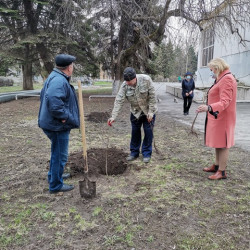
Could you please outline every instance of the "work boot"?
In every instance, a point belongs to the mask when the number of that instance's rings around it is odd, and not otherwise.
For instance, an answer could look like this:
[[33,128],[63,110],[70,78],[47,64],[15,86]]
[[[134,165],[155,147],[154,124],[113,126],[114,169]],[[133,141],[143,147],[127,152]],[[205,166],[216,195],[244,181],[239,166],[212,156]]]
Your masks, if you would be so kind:
[[203,171],[208,172],[217,172],[219,168],[219,166],[214,164],[213,165],[209,167],[203,168]]
[[132,161],[136,159],[137,158],[139,157],[137,156],[133,156],[131,155],[127,157],[126,160],[128,161]]
[[224,171],[218,170],[215,174],[208,177],[210,180],[215,180],[226,179],[227,177],[226,172]]
[[52,193],[65,192],[70,191],[74,189],[74,186],[73,185],[63,184],[62,188],[58,190],[54,191],[49,191],[52,195]]

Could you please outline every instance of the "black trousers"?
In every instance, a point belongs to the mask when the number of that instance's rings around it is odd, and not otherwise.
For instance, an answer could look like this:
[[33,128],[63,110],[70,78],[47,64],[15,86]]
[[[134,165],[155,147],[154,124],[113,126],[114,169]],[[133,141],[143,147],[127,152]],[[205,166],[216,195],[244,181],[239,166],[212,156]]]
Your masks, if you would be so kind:
[[183,111],[184,113],[188,113],[191,106],[193,97],[185,96],[187,97],[183,97],[184,101],[183,106]]

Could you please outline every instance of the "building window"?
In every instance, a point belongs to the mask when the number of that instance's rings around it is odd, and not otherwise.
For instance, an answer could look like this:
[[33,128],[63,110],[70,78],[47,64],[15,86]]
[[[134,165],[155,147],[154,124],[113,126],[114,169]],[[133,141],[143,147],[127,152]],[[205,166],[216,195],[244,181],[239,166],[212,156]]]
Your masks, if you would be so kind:
[[214,34],[212,29],[208,29],[204,31],[202,37],[203,42],[202,59],[202,66],[207,66],[208,62],[213,58],[214,46]]

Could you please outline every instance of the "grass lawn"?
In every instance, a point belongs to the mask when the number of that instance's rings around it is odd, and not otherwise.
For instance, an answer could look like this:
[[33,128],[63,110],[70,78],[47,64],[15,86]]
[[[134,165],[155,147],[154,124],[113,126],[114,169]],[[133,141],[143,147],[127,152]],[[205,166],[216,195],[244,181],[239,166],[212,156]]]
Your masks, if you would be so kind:
[[[8,86],[0,87],[0,93],[13,92],[18,91],[22,91],[23,89],[22,85],[17,85],[19,86]],[[40,83],[36,84],[33,85],[34,89],[34,90],[41,89],[43,85]]]
[[112,82],[102,81],[95,81],[94,84],[96,86],[112,86]]
[[84,96],[89,95],[111,95],[112,93],[112,88],[99,88],[97,89],[83,89],[83,91],[82,91]]
[[[13,92],[18,91],[22,91],[22,85],[17,85],[19,86],[8,86],[0,87],[0,93]],[[90,89],[84,89],[84,92],[91,93],[97,93],[95,92],[102,94],[110,94],[111,92],[111,90],[103,89],[98,90]],[[94,86],[108,87],[112,87],[112,82],[102,81],[96,81],[95,83],[94,81]],[[34,89],[35,90],[42,89],[43,85],[44,84],[38,83],[37,83],[33,85]],[[76,82],[75,84],[74,82],[73,85],[77,86]]]
[[[129,103],[125,102],[117,120],[111,128],[105,121],[97,122],[86,117],[86,136],[89,156],[109,169],[113,159],[117,158],[117,169],[123,164],[128,164],[127,169],[122,175],[95,175],[97,195],[94,199],[81,199],[79,192],[79,181],[84,179],[83,173],[73,171],[70,161],[65,170],[73,175],[64,182],[76,186],[71,192],[49,194],[47,179],[50,155],[50,141],[37,125],[37,117],[40,102],[38,98],[27,98],[0,104],[2,117],[0,131],[0,250],[45,249],[133,250],[171,250],[242,250],[249,249],[250,180],[249,167],[249,152],[236,147],[231,148],[227,171],[229,179],[218,181],[207,180],[209,173],[203,172],[202,168],[211,165],[214,159],[214,149],[204,147],[204,134],[199,132],[197,137],[189,134],[190,127],[176,121],[170,113],[158,111],[154,135],[155,144],[151,160],[148,164],[143,164],[141,155],[132,163],[127,163],[125,157],[118,158],[118,153],[100,158],[97,154],[92,154],[90,149],[106,150],[114,148],[127,155],[130,151],[131,126],[129,116]],[[111,97],[92,100],[83,97],[84,110],[87,115],[97,114],[101,115],[112,110],[114,101]],[[69,149],[69,158],[76,153],[82,156],[82,139],[79,129],[73,129],[70,134]],[[79,163],[79,169],[83,167],[81,157],[74,157]],[[89,170],[97,166],[89,164]]]

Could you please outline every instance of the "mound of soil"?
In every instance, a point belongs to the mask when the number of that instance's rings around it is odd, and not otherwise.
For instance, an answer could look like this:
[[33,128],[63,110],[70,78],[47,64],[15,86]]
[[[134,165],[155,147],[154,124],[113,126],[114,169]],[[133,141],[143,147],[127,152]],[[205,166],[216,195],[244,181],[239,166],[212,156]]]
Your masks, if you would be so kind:
[[[106,174],[110,175],[114,175],[123,174],[127,168],[128,164],[126,160],[127,153],[126,153],[119,149],[115,148],[92,148],[87,151],[88,160],[89,174],[90,175],[98,176],[99,174],[106,175]],[[83,167],[84,166],[83,153],[82,151],[78,152],[75,152],[69,155],[67,165],[70,169],[71,175],[74,176],[84,172]],[[107,165],[107,170],[106,168]]]
[[86,115],[87,120],[93,122],[98,123],[102,123],[107,122],[107,121],[110,116],[111,115],[107,112],[91,112],[90,114]]

